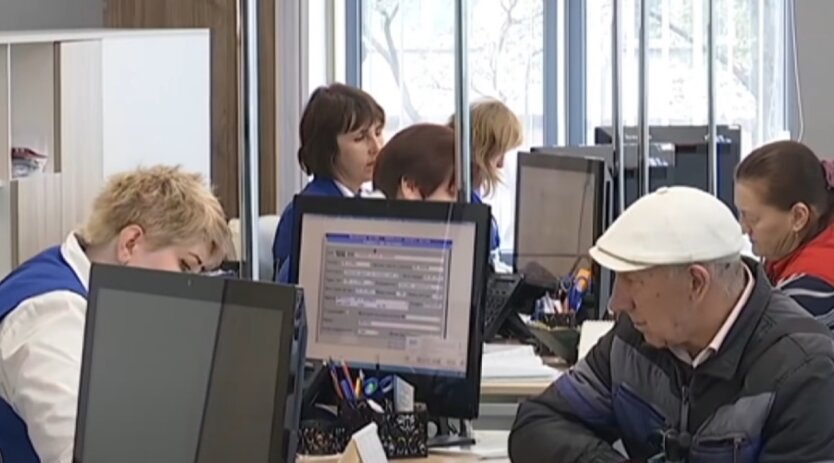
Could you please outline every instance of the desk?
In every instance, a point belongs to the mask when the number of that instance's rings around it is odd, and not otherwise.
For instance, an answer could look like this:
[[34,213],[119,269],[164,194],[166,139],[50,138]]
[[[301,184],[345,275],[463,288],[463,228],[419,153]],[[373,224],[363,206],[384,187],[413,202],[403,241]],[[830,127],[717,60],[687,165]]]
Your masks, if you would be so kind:
[[551,384],[553,380],[531,380],[515,382],[503,380],[501,381],[483,381],[481,385],[481,392],[479,414],[479,418],[472,423],[476,430],[509,430],[515,418],[519,403],[544,391]]
[[512,382],[508,381],[493,381],[495,382],[486,381],[481,384],[481,398],[499,398],[504,397],[527,398],[540,394],[553,382],[551,381],[535,381],[531,380],[527,381]]

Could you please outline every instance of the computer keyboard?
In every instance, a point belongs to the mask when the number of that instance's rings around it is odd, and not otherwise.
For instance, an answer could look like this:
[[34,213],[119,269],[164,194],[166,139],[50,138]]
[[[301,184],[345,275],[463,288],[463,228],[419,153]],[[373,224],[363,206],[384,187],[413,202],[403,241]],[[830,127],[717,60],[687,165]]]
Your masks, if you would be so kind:
[[523,280],[522,274],[503,274],[493,273],[488,279],[485,297],[484,299],[483,324],[484,329],[483,336],[484,342],[488,342],[495,337],[507,317],[512,311],[510,303],[514,295],[518,290]]

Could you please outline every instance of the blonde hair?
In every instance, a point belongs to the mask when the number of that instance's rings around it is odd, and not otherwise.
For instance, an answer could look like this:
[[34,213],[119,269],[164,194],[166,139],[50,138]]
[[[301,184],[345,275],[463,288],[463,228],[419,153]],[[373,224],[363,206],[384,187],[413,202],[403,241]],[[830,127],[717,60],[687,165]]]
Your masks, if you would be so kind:
[[77,233],[88,246],[99,246],[112,242],[126,226],[135,225],[142,227],[151,245],[156,248],[204,243],[208,246],[211,254],[205,267],[218,265],[222,260],[233,253],[232,248],[231,234],[221,205],[200,174],[183,172],[178,166],[154,166],[112,176],[94,202],[92,212],[87,221]]
[[[503,102],[493,99],[487,99],[472,103],[470,107],[470,120],[473,172],[473,187],[483,187],[484,195],[489,195],[501,180],[500,171],[491,163],[494,159],[521,145],[523,141],[523,132],[522,125],[517,115],[510,110]],[[454,128],[454,115],[449,118],[448,126]]]

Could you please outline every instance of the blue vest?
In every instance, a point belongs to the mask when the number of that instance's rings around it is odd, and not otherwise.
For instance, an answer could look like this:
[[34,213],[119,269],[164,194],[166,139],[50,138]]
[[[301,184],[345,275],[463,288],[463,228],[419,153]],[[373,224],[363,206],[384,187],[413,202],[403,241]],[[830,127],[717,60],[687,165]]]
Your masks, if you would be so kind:
[[[0,282],[0,322],[25,300],[53,291],[70,291],[83,297],[87,298],[87,290],[61,254],[60,246],[56,246],[48,249],[25,262]],[[0,400],[0,453],[4,462],[25,463],[39,463],[40,461],[29,438],[26,425],[7,402]]]
[[[500,237],[497,222],[494,216],[491,216],[490,232],[489,241],[490,247],[490,251],[496,251],[500,246]],[[481,197],[478,193],[473,190],[470,198],[470,202],[474,204],[482,204],[483,202]]]
[[[273,245],[273,251],[275,280],[286,283],[288,278],[288,270],[281,272],[283,280],[279,280],[279,271],[282,267],[289,269],[289,260],[293,249],[292,236],[294,228],[294,209],[292,200],[286,207],[282,213],[276,233]],[[343,196],[342,192],[333,179],[319,177],[315,177],[299,194],[303,196],[318,196],[339,197]]]

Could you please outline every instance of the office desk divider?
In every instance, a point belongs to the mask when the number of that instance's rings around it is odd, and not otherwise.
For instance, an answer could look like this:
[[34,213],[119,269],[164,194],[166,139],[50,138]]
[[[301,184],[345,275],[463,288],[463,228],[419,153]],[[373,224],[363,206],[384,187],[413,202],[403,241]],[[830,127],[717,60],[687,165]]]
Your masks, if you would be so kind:
[[373,422],[377,424],[379,436],[388,459],[428,457],[427,434],[428,415],[424,407],[417,406],[414,412],[395,412],[392,403],[386,399],[383,408],[385,412],[379,413],[373,410],[366,400],[360,400],[353,404],[340,404],[336,420],[306,420],[301,422],[300,431],[299,453],[306,455],[330,455],[343,452],[353,433]]

